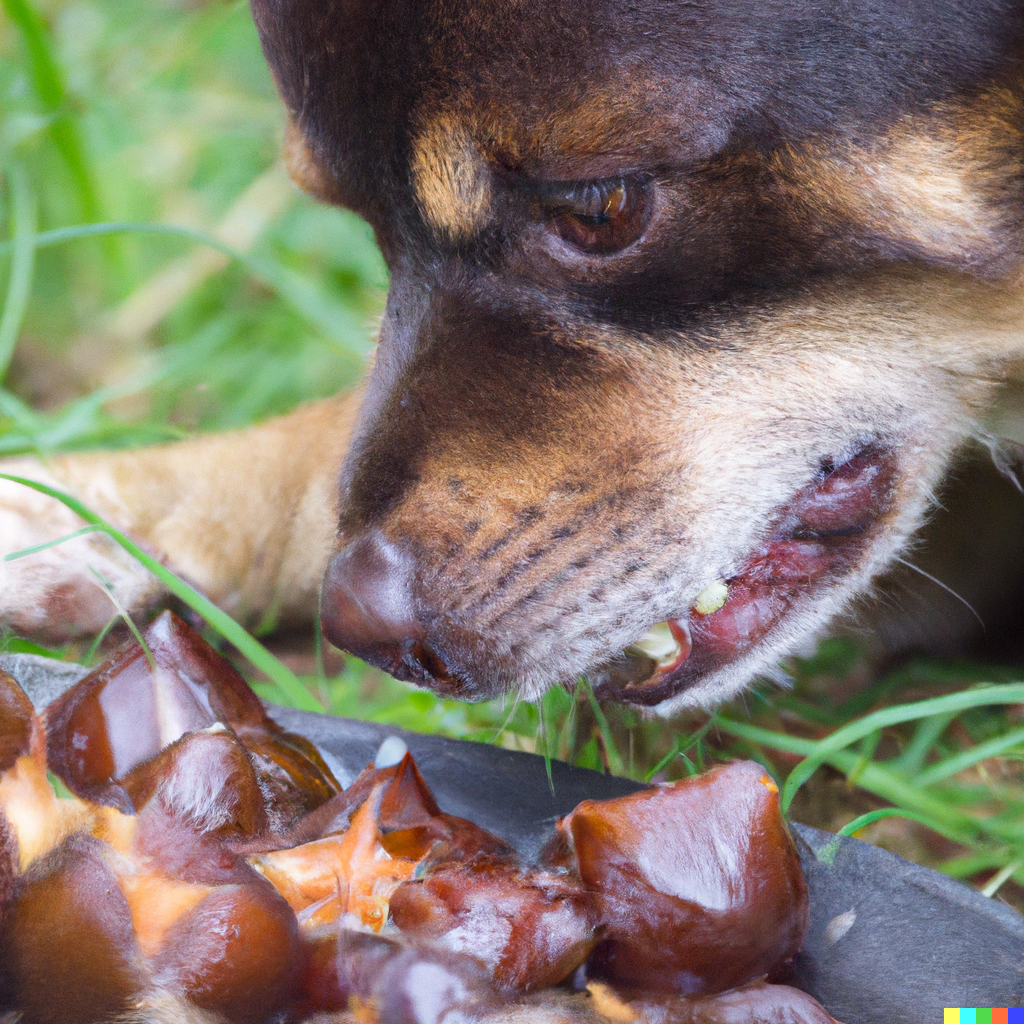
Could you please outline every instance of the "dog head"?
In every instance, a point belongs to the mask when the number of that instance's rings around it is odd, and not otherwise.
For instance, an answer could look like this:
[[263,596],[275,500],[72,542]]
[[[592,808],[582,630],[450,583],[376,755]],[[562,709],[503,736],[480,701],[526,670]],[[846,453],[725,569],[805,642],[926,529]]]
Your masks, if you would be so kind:
[[1024,14],[1013,0],[966,6],[949,0],[899,0],[876,5],[652,0],[253,0],[261,40],[290,115],[289,146],[295,178],[327,201],[348,205],[371,223],[393,275],[374,368],[343,476],[339,544],[324,585],[323,623],[332,641],[399,676],[463,698],[483,698],[515,686],[529,696],[588,672],[603,696],[667,710],[724,700],[815,633],[896,555],[926,511],[931,491],[969,425],[993,365],[1019,346],[1017,268],[1021,247]]

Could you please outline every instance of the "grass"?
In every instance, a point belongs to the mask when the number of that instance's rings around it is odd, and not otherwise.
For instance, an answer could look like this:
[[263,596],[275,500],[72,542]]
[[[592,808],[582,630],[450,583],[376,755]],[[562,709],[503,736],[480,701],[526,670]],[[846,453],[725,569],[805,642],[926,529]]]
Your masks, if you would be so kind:
[[[244,0],[139,4],[122,0],[0,0],[0,456],[143,444],[253,422],[352,384],[361,375],[388,278],[367,226],[350,214],[317,206],[288,185],[278,162],[283,118]],[[982,665],[919,662],[865,681],[865,663],[853,641],[828,640],[814,657],[787,665],[795,685],[789,691],[758,691],[745,703],[664,726],[623,708],[598,707],[584,681],[572,692],[555,688],[536,704],[497,701],[475,706],[440,700],[349,660],[340,672],[289,669],[217,609],[198,607],[214,634],[248,659],[261,693],[296,705],[525,750],[643,779],[677,779],[731,756],[755,757],[779,779],[794,818],[861,834],[1020,902],[1024,875],[1024,691],[1018,678]],[[9,635],[1,647],[82,659],[102,658],[103,644],[51,652]]]

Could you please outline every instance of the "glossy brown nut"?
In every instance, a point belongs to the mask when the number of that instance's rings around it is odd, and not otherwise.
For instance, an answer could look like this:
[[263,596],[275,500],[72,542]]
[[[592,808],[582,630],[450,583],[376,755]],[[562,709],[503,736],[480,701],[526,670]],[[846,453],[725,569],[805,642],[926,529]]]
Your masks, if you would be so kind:
[[481,857],[490,860],[500,860],[517,863],[516,852],[502,840],[467,819],[441,813],[423,825],[388,832],[382,835],[381,844],[391,855],[423,862],[424,870],[447,863],[465,863]]
[[[120,782],[124,777],[184,735],[222,722],[260,748],[261,771],[268,777],[268,796],[278,812],[275,820],[292,817],[289,807],[297,806],[300,814],[341,789],[313,747],[300,738],[287,735],[268,717],[261,703],[233,666],[183,621],[166,611],[145,632],[146,643],[156,666],[154,670],[140,644],[132,643],[82,680],[46,708],[49,765],[75,795],[109,805],[131,814],[132,800]],[[269,761],[262,748],[277,750]]]
[[125,1010],[144,982],[128,904],[107,858],[111,852],[98,840],[80,833],[34,864],[22,878],[5,926],[0,961],[6,971],[11,1002],[26,1024],[83,1024],[112,1019]]
[[379,789],[379,805],[377,813],[384,849],[394,857],[418,861],[427,856],[431,864],[449,860],[465,860],[478,855],[515,858],[514,852],[506,843],[467,820],[441,812],[411,756],[407,754],[399,764],[381,769],[369,766],[346,789],[303,818],[287,835],[289,845],[299,845],[347,830],[355,813],[375,789]]
[[243,839],[261,833],[268,825],[263,793],[247,750],[235,736],[225,728],[214,728],[186,735],[128,774],[122,781],[123,788],[140,814],[140,820],[148,820],[144,813],[153,803],[152,813],[159,812],[187,823],[197,836],[215,835],[223,839]]
[[219,887],[170,927],[161,948],[151,961],[154,983],[180,994],[196,1005],[240,1024],[253,1024],[273,1017],[293,999],[300,965],[301,951],[297,924],[292,911],[271,885],[257,878],[250,884]]
[[663,1024],[839,1024],[812,996],[788,986],[756,983],[713,997],[692,999],[669,997],[660,1000],[641,997],[628,1005],[636,1014],[637,1021],[656,1020]]
[[17,871],[18,851],[17,844],[13,832],[9,827],[2,809],[0,809],[0,935],[2,935],[4,921],[8,907],[14,895]]
[[259,835],[266,828],[261,796],[245,752],[230,733],[201,733],[186,737],[160,757],[172,764],[146,799],[135,821],[130,856],[147,868],[177,881],[213,886],[252,881],[251,871],[234,845],[239,836],[245,844],[252,829]]
[[489,1012],[505,1002],[493,989],[485,971],[471,958],[446,951],[423,949],[412,946],[385,962],[374,982],[371,1003],[377,1010],[379,1024],[445,1024],[451,1022],[470,1024],[482,1020]]
[[140,645],[132,643],[83,679],[45,709],[50,767],[76,795],[131,811],[130,800],[116,781],[188,732],[204,729],[219,721],[234,727],[270,724],[260,702],[232,666],[179,618],[166,611],[145,631],[145,639],[156,666],[155,672]]
[[31,701],[12,677],[0,670],[0,773],[7,771],[17,759],[30,753],[32,734],[32,725],[35,714]]
[[399,763],[385,768],[377,768],[371,764],[365,768],[349,787],[307,816],[295,829],[296,836],[301,835],[303,842],[342,832],[349,828],[353,816],[372,793],[377,792],[377,819],[382,831],[393,831],[427,824],[441,811],[408,752]]
[[594,928],[589,896],[578,881],[566,875],[537,871],[522,872],[510,862],[480,862],[468,865],[442,865],[420,880],[403,883],[391,898],[392,919],[402,931],[417,938],[428,939],[456,952],[470,955],[483,962],[501,988],[526,991],[558,984],[584,963],[594,943]]
[[707,993],[721,992],[767,974],[799,950],[808,922],[807,890],[796,849],[779,811],[777,788],[759,764],[738,761],[686,781],[603,802],[585,801],[558,824],[564,845],[573,852],[581,879],[595,894],[602,938],[587,964],[591,976],[668,992]]
[[506,1004],[492,987],[485,971],[473,959],[434,948],[422,947],[408,941],[347,929],[324,931],[307,938],[303,972],[296,1015],[303,1020],[309,1013],[354,1010],[354,1020],[387,1024],[441,1024],[446,1021],[470,1024],[487,1016],[487,1012]]
[[356,812],[380,784],[385,784],[394,779],[398,766],[394,766],[384,769],[377,769],[371,765],[363,770],[347,789],[337,794],[294,824],[292,828],[280,836],[275,848],[280,849],[294,847],[318,840],[327,836],[340,834],[348,829]]
[[297,1015],[301,1020],[310,1013],[346,1010],[352,997],[366,1001],[372,998],[376,982],[385,964],[402,953],[405,947],[396,940],[368,932],[329,927],[303,937],[302,967],[299,988],[300,995]]
[[382,793],[379,811],[382,845],[391,855],[417,861],[426,860],[431,865],[449,861],[465,862],[479,856],[514,859],[516,854],[506,843],[469,820],[442,813],[409,753],[394,769],[394,776]]
[[303,817],[339,793],[340,787],[314,746],[303,737],[278,730],[273,732],[262,727],[242,729],[238,737],[249,752],[264,797],[269,827],[276,834],[285,834]]

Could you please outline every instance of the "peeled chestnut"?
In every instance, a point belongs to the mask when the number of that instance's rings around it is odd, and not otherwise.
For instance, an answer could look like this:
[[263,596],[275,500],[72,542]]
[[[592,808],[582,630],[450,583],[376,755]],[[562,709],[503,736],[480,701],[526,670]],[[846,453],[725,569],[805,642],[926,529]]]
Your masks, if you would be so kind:
[[808,921],[807,889],[797,852],[779,809],[777,786],[754,762],[736,762],[691,779],[603,802],[584,801],[558,824],[559,835],[582,879],[594,895],[600,939],[588,962],[588,975],[653,990],[688,994],[721,992],[767,974],[799,951]]
[[14,871],[25,871],[33,861],[54,849],[68,836],[76,832],[102,830],[113,824],[118,812],[103,813],[79,800],[58,800],[47,778],[46,744],[43,724],[25,694],[11,677],[0,671],[0,815],[5,823],[5,845],[8,855],[14,857]]
[[13,897],[15,888],[15,880],[17,873],[17,845],[12,831],[8,825],[4,813],[0,809],[0,934],[1,934],[8,905]]
[[302,987],[306,995],[304,1011],[351,1010],[354,1021],[381,1024],[474,1024],[488,1016],[488,1011],[504,1005],[481,966],[469,957],[363,932],[343,929],[333,934],[323,933],[311,940]]
[[[174,822],[197,836],[213,836],[219,839],[246,839],[264,832],[268,825],[263,795],[249,755],[238,739],[224,727],[216,727],[189,734],[172,744],[155,757],[136,768],[122,780],[122,786],[138,811],[142,831],[153,830],[156,821]],[[161,843],[159,837],[144,840],[155,850]]]
[[185,996],[190,1002],[241,1024],[264,1020],[285,1007],[292,996],[300,962],[299,933],[293,912],[272,886],[257,878],[251,884],[219,886],[169,928],[160,949],[150,960],[153,983]]

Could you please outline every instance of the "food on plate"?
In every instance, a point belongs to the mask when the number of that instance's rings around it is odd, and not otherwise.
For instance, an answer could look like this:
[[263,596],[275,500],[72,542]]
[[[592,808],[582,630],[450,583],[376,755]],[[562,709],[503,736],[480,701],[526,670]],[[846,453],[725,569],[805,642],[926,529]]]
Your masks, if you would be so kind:
[[228,726],[248,751],[265,798],[270,826],[279,832],[341,790],[314,746],[302,737],[285,732],[268,717],[261,703],[236,670],[177,616],[165,611],[144,633],[145,647],[133,643],[70,689],[46,709],[47,754],[51,768],[75,795],[131,813],[132,803],[122,784],[123,777],[183,735],[219,723]]
[[[796,851],[779,812],[776,787],[759,766],[743,762],[617,800],[584,802],[556,824],[539,864],[526,864],[504,840],[440,808],[408,752],[386,767],[370,766],[342,791],[312,744],[277,727],[234,670],[180,620],[164,615],[146,633],[147,650],[134,644],[89,675],[39,715],[12,678],[0,673],[0,1020],[10,1010],[25,1024],[155,1021],[248,1024],[310,1020],[373,1024],[828,1024],[833,1020],[810,996],[765,980],[798,951],[807,924],[807,894]],[[58,776],[72,795],[57,796],[47,770]]]
[[482,962],[499,988],[523,992],[558,984],[584,964],[594,944],[596,920],[589,894],[574,873],[522,868],[518,863],[486,859],[441,865],[421,877],[398,886],[391,899],[392,921],[405,934],[430,941],[453,952],[466,953]]
[[670,992],[697,993],[720,992],[761,977],[798,952],[808,923],[807,887],[794,846],[778,808],[778,788],[761,766],[751,762],[735,762],[682,782],[653,788],[612,801],[584,801],[557,825],[562,848],[555,856],[564,864],[568,858],[591,894],[602,930],[588,965],[594,976]]

